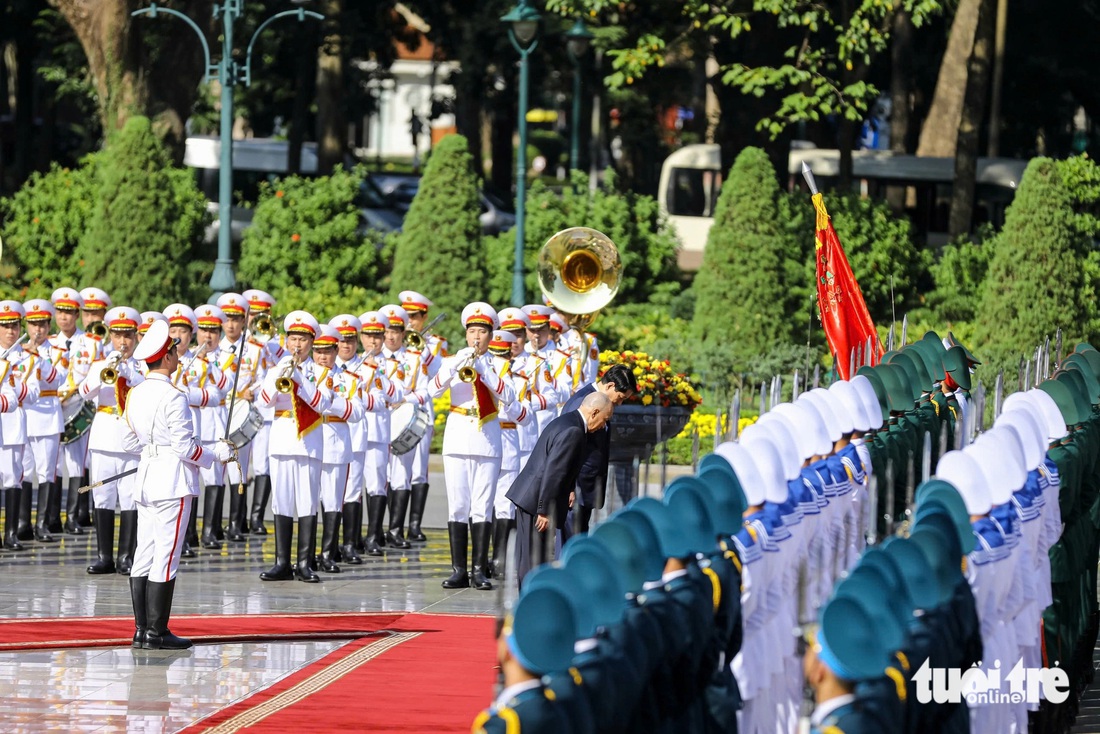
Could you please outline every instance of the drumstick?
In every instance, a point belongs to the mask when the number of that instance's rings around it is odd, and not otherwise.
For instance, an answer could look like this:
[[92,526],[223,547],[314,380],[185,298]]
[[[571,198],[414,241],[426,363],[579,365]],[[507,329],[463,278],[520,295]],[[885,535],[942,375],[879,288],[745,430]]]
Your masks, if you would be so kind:
[[[230,345],[230,352],[231,356],[236,354],[237,360],[232,391],[227,416],[225,436],[224,437],[225,442],[232,446],[234,451],[234,462],[237,465],[240,476],[240,481],[238,487],[238,494],[244,494],[244,478],[237,454],[236,448],[229,440],[231,425],[231,417],[237,396],[237,392],[241,370],[241,362],[243,359],[244,343],[249,332],[247,329],[242,332],[240,339],[241,350],[242,354],[237,354],[237,344]],[[226,484],[228,489],[229,484],[227,471],[226,476]]]

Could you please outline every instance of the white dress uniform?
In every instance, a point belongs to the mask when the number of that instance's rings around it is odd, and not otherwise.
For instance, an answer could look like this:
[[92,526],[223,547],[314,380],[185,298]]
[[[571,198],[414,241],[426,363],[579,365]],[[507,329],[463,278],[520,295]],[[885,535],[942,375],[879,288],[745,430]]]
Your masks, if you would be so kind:
[[[25,363],[35,357],[23,351],[18,341],[14,340],[10,348],[0,348],[0,354],[7,352],[5,360],[0,360],[0,383],[7,386],[0,415],[0,490],[5,490],[5,521],[4,546],[10,550],[20,550],[24,547],[19,543],[17,526],[20,514],[21,488],[23,477],[23,464],[27,441],[27,422],[25,406],[33,404],[38,398],[40,389],[36,370],[27,368]],[[0,323],[18,326],[24,314],[23,305],[16,301],[2,301],[0,305]]]
[[[98,354],[82,362],[77,355],[84,332],[76,325],[72,334],[58,333],[50,337],[51,362],[66,369],[66,377],[59,389],[59,397],[64,404],[67,400],[80,401],[74,394]],[[85,471],[88,434],[86,432],[78,438],[60,446],[56,471],[59,480],[64,477],[70,480],[69,488],[70,500],[76,500],[76,491]],[[83,305],[83,299],[76,289],[65,287],[54,290],[50,298],[55,311],[79,312]],[[79,526],[69,525],[66,530],[79,530]]]
[[[254,404],[259,409],[264,421],[250,445],[251,472],[259,481],[254,494],[264,500],[265,505],[270,492],[269,441],[274,415],[274,409],[260,404],[254,397]],[[258,365],[254,379],[254,392],[259,390],[267,370],[271,368],[282,359],[285,354],[278,338],[268,338],[255,334],[251,327],[248,334],[250,344],[259,348],[257,359]],[[249,303],[249,314],[253,316],[270,316],[275,305],[275,299],[268,293],[255,289],[248,289],[241,294]],[[256,534],[267,534],[261,521],[257,526]],[[263,509],[253,507],[253,518],[257,515],[256,509],[260,509],[259,515],[262,520]]]
[[502,441],[502,453],[501,468],[494,495],[493,516],[495,520],[511,520],[514,516],[514,505],[506,496],[506,492],[520,472],[525,459],[523,434],[537,429],[534,411],[530,409],[528,388],[529,378],[519,369],[526,361],[526,354],[517,359],[511,359],[511,346],[517,342],[514,336],[505,331],[495,331],[489,350],[494,353],[495,359],[503,363],[503,377],[511,383],[517,399],[509,404],[501,404],[499,413]]
[[[425,397],[427,385],[439,370],[442,358],[447,354],[447,341],[438,335],[427,334],[425,350],[406,349],[406,361],[409,378],[407,384],[409,391]],[[423,485],[423,495],[426,499],[429,476],[429,460],[435,422],[434,406],[431,400],[426,400],[420,403],[429,411],[428,429],[423,438],[411,452],[410,484],[414,487],[413,513],[423,514],[423,501],[419,502],[419,511],[416,506],[418,503],[416,485]],[[434,303],[418,292],[406,290],[399,293],[402,308],[408,313],[419,311],[426,313]],[[413,525],[410,517],[410,531]]]
[[[40,386],[39,399],[24,404],[29,445],[24,452],[22,495],[20,505],[19,533],[31,533],[31,483],[37,486],[37,519],[33,532],[35,539],[46,542],[54,541],[49,527],[52,522],[56,530],[60,530],[60,484],[55,490],[56,472],[61,434],[65,426],[57,391],[67,375],[63,368],[55,367],[51,362],[51,347],[45,341],[36,351],[26,350],[29,356],[17,367],[24,372],[34,371]],[[24,304],[29,320],[48,321],[52,314],[52,306],[45,300],[32,300]]]
[[[534,343],[530,341],[525,346],[526,351],[538,359],[540,363],[534,368],[539,376],[531,389],[547,403],[545,408],[539,410],[536,416],[539,434],[558,414],[559,407],[567,401],[571,394],[567,370],[568,361],[565,355],[558,351],[553,341],[548,341],[542,349],[536,349]],[[547,326],[553,309],[536,304],[524,306],[522,310],[528,318],[532,329],[537,329]]]

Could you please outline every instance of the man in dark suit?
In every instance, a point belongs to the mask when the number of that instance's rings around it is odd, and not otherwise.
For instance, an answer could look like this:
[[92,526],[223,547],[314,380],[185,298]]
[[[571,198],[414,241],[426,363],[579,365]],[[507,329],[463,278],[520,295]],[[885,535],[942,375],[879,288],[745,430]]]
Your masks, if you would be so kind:
[[612,401],[601,392],[593,392],[585,398],[577,409],[564,413],[549,423],[541,434],[526,463],[506,495],[517,507],[516,569],[520,583],[531,567],[546,561],[548,538],[552,538],[551,515],[559,527],[566,515],[570,495],[573,491],[581,468],[588,434],[602,429],[610,419],[613,409]]
[[[566,542],[574,533],[588,533],[591,515],[594,509],[602,507],[604,502],[609,460],[610,430],[606,426],[601,430],[589,434],[584,453],[583,465],[578,476],[576,490],[576,501],[571,506],[569,519],[562,524],[562,543]],[[637,392],[637,384],[635,376],[629,367],[620,364],[611,366],[600,379],[581,388],[563,405],[562,414],[576,409],[587,395],[597,392],[604,394],[616,408]]]

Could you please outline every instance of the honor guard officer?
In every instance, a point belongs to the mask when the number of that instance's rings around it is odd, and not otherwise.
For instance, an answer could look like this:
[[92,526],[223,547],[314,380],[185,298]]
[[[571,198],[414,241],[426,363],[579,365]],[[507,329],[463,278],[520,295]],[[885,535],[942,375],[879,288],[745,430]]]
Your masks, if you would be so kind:
[[[318,383],[319,368],[310,358],[314,340],[320,333],[320,327],[313,315],[303,311],[292,311],[284,320],[287,355],[266,374],[259,396],[259,404],[276,409],[270,437],[270,466],[272,474],[272,507],[275,518],[276,564],[259,575],[262,580],[291,580],[296,574],[301,581],[315,583],[320,580],[313,568],[316,539],[316,526],[323,457],[323,433],[319,429],[322,415],[330,409],[330,392]],[[297,565],[292,568],[290,564],[290,548],[295,518],[298,522]],[[347,402],[338,397],[338,407]]]
[[[194,309],[197,331],[197,348],[203,352],[193,365],[201,371],[198,386],[210,392],[210,400],[200,408],[202,414],[199,424],[200,438],[205,449],[212,450],[215,443],[226,436],[227,412],[224,398],[231,385],[218,366],[221,359],[219,347],[225,316],[219,307],[204,303]],[[225,490],[227,478],[225,465],[219,464],[200,468],[200,475],[204,483],[202,546],[209,549],[219,549],[221,541],[225,539],[222,523]]]
[[340,556],[339,547],[339,532],[350,465],[353,460],[350,424],[360,422],[363,416],[360,381],[350,373],[336,370],[335,364],[337,348],[341,338],[335,327],[323,324],[313,344],[313,359],[319,370],[317,380],[334,398],[329,409],[322,418],[323,440],[320,498],[323,526],[321,548],[320,569],[328,574],[341,572],[336,562]]
[[172,635],[168,627],[184,532],[199,486],[198,468],[227,460],[233,455],[230,446],[223,442],[216,443],[212,451],[202,448],[191,420],[192,413],[186,394],[173,385],[170,376],[180,367],[177,346],[165,321],[155,321],[133,355],[147,366],[147,379],[134,388],[125,411],[124,449],[141,456],[132,485],[138,514],[137,547],[131,572],[130,585],[135,621],[134,648],[155,649],[187,649],[191,641]]
[[445,339],[437,335],[424,332],[428,322],[428,312],[433,303],[425,296],[415,291],[406,290],[399,293],[401,306],[409,316],[408,328],[420,334],[424,346],[414,344],[406,348],[407,362],[411,376],[408,383],[410,389],[417,397],[417,402],[428,410],[428,426],[425,435],[410,453],[412,457],[410,476],[411,492],[408,539],[415,542],[425,542],[426,538],[421,530],[421,526],[429,488],[429,458],[435,423],[434,405],[431,400],[426,400],[426,386],[438,371],[442,357],[446,356],[448,345]]
[[[253,383],[253,402],[260,411],[264,422],[248,446],[254,479],[253,500],[250,522],[250,533],[257,535],[266,535],[267,531],[263,521],[272,490],[269,460],[269,439],[274,416],[274,410],[255,401],[254,394],[262,383],[268,369],[272,368],[284,355],[278,339],[274,337],[275,327],[272,312],[276,301],[269,293],[251,288],[242,294],[249,304],[248,319],[246,335],[250,343],[261,348],[262,358]],[[264,321],[271,325],[269,333],[261,333],[256,325],[264,325]]]
[[[364,460],[366,448],[365,422],[367,418],[365,410],[363,419],[349,423],[351,446],[351,459],[349,463],[347,484],[345,489],[341,524],[344,542],[340,547],[340,558],[348,564],[357,565],[362,563],[359,548],[362,525],[362,493],[364,485]],[[360,320],[351,314],[340,314],[329,321],[329,325],[336,329],[340,336],[337,348],[334,371],[341,374],[346,373],[359,382],[361,394],[365,394],[362,375],[363,359],[358,353]]]
[[0,395],[0,475],[0,489],[4,490],[5,508],[4,548],[11,550],[23,550],[17,531],[20,508],[24,453],[27,449],[27,420],[25,407],[38,400],[40,389],[36,372],[24,365],[33,355],[24,351],[19,343],[24,308],[18,301],[0,301],[0,355],[5,356],[0,362],[0,384],[5,385],[5,392]]
[[561,353],[557,352],[550,339],[550,327],[549,320],[553,310],[546,306],[536,304],[524,306],[522,310],[529,319],[530,325],[527,330],[527,351],[542,361],[540,368],[544,365],[550,375],[547,384],[539,387],[539,393],[548,403],[547,409],[539,411],[536,417],[540,434],[547,424],[558,415],[558,406],[569,398],[570,392],[566,383],[562,376],[566,371],[567,361]]
[[[39,382],[40,392],[38,400],[25,404],[29,448],[24,452],[22,494],[20,501],[20,513],[17,535],[20,540],[34,539],[43,542],[52,542],[51,525],[60,532],[60,507],[61,493],[56,474],[61,433],[65,428],[57,389],[67,379],[67,369],[52,364],[52,351],[48,339],[54,307],[45,299],[33,299],[23,303],[28,341],[24,350],[29,356],[20,364],[24,373],[33,371]],[[37,522],[31,531],[31,479],[37,483]]]
[[[224,316],[223,335],[218,346],[218,366],[227,381],[224,403],[227,407],[227,421],[232,424],[232,416],[228,414],[229,406],[233,405],[239,416],[248,413],[248,404],[254,400],[253,390],[262,380],[263,347],[245,339],[245,321],[250,305],[242,294],[226,293],[218,298],[216,305],[222,310]],[[229,540],[239,542],[244,540],[244,535],[250,531],[247,490],[245,494],[230,491],[230,512],[229,523],[226,533]],[[247,481],[250,471],[252,441],[238,450],[239,468],[236,463],[227,465],[228,483],[231,488]],[[257,488],[254,488],[253,508],[266,505],[267,497],[261,497],[262,505],[255,498]],[[259,489],[270,495],[270,482],[264,481]],[[258,520],[262,526],[262,509]],[[234,401],[232,392],[235,388],[237,394]]]
[[[140,314],[140,323],[137,330],[137,340],[139,345],[147,332],[154,322],[159,321],[168,322],[163,313],[158,311],[145,311]],[[147,369],[144,365],[139,359],[139,365],[143,370]]]
[[[386,304],[379,311],[385,325],[383,340],[386,363],[395,367],[402,376],[406,400],[410,400],[419,386],[422,393],[427,380],[422,378],[422,359],[431,359],[431,355],[426,350],[414,354],[405,348],[405,336],[409,321],[408,313],[401,307],[394,304]],[[404,535],[404,521],[410,502],[414,460],[418,451],[415,449],[399,456],[390,454],[388,505],[390,519],[389,528],[385,535],[386,544],[397,549],[409,549],[411,545]]]
[[[79,393],[85,400],[95,400],[97,412],[91,428],[89,440],[91,482],[98,482],[137,467],[138,458],[125,449],[124,438],[128,430],[123,417],[130,390],[144,380],[132,356],[140,314],[130,307],[114,307],[105,315],[112,348],[110,356],[92,364],[87,376],[80,386]],[[128,476],[93,488],[97,550],[97,561],[87,568],[89,574],[130,573],[136,542],[137,511],[133,495],[133,476]],[[116,506],[121,510],[117,566],[112,558]]]
[[[51,337],[52,362],[67,371],[66,381],[59,388],[59,398],[63,405],[71,400],[80,401],[74,394],[86,375],[91,362],[82,363],[76,357],[83,332],[77,325],[77,316],[83,305],[83,299],[75,288],[62,287],[55,290],[51,296],[58,333]],[[88,435],[86,431],[60,446],[56,473],[59,481],[63,476],[67,481],[65,533],[77,535],[83,534],[83,529],[76,519],[81,498],[79,491],[86,469]]]
[[[107,293],[101,289],[93,287],[86,287],[79,292],[82,300],[81,317],[83,332],[74,347],[71,370],[76,370],[77,386],[87,377],[92,363],[105,357],[113,350],[104,321],[106,312],[113,304]],[[91,510],[92,494],[84,493],[79,496],[77,519],[81,526],[87,527],[93,524]],[[82,483],[87,483],[87,479],[90,475],[90,453],[86,449]]]
[[380,312],[372,311],[360,315],[360,340],[365,347],[359,371],[365,395],[363,470],[367,501],[368,529],[366,537],[362,539],[366,554],[374,556],[383,555],[382,547],[387,543],[382,529],[387,502],[388,479],[391,461],[389,449],[390,435],[390,407],[404,399],[403,368],[400,363],[393,365],[383,357],[384,333],[388,319]]
[[466,305],[461,316],[468,347],[445,359],[431,385],[430,394],[434,399],[450,389],[451,406],[444,434],[443,455],[449,514],[448,523],[453,574],[442,583],[445,588],[465,588],[472,584],[467,569],[467,553],[471,522],[473,531],[473,585],[479,589],[492,589],[492,584],[485,578],[483,568],[487,566],[494,492],[501,465],[501,429],[497,417],[499,405],[513,403],[515,394],[510,382],[501,378],[498,364],[487,352],[492,332],[497,324],[497,313],[488,303],[477,302]]

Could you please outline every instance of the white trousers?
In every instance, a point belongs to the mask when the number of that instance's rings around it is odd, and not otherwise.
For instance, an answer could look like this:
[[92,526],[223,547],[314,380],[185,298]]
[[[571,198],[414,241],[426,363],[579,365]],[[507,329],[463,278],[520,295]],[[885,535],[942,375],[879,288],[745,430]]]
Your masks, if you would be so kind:
[[389,454],[388,467],[389,473],[388,478],[390,489],[395,490],[407,490],[411,488],[413,473],[413,460],[417,452],[419,445],[411,451],[402,455]]
[[515,470],[501,470],[497,481],[494,502],[494,517],[498,519],[505,519],[509,520],[514,518],[515,506],[511,500],[507,498],[506,494],[519,473],[519,469]]
[[[226,469],[227,465],[215,460],[210,467],[200,467],[200,476],[203,486],[221,486],[225,484],[226,480]],[[203,441],[201,444],[203,449],[213,452],[213,448],[216,441],[211,442]]]
[[183,498],[162,500],[146,504],[138,502],[137,546],[131,571],[131,577],[148,577],[150,581],[161,583],[169,582],[176,576],[188,523],[193,508],[194,496],[188,496]]
[[387,483],[391,460],[388,443],[382,442],[368,441],[364,456],[363,469],[364,486],[368,496],[385,496],[387,492]]
[[429,469],[430,449],[434,433],[434,425],[429,423],[427,430],[420,442],[406,456],[411,457],[411,464],[409,470],[409,479],[410,485],[414,483],[428,483]]
[[67,444],[60,444],[56,468],[58,478],[81,478],[88,464],[88,431],[77,439]]
[[[133,492],[134,474],[92,489],[94,504],[97,509],[130,511],[136,508]],[[90,450],[90,482],[97,482],[137,467],[140,459],[138,455]]]
[[23,464],[24,444],[0,447],[0,489],[20,488],[23,478]]
[[494,491],[500,471],[500,457],[491,457],[460,455],[443,455],[444,470],[449,512],[449,522],[488,522],[492,517]]
[[270,456],[270,471],[272,491],[271,505],[273,514],[288,516],[295,518],[315,516],[318,510],[322,463],[321,459],[311,459],[304,457],[286,457]]
[[[236,463],[232,462],[225,464],[225,472],[229,482],[234,489],[241,481],[247,482],[251,475],[250,470],[250,462],[252,442],[238,450],[238,454],[240,466],[239,471]],[[240,478],[243,472],[244,479]]]
[[24,481],[34,482],[39,486],[54,481],[60,443],[60,436],[29,437],[29,449],[24,451],[22,464]]
[[349,464],[337,464],[323,463],[321,469],[320,486],[320,502],[324,512],[334,512],[341,511],[344,503],[349,474]]
[[358,452],[353,451],[352,460],[348,467],[348,477],[345,491],[344,500],[345,504],[359,502],[362,498],[364,483],[364,454],[362,451]]
[[272,422],[266,419],[250,443],[252,468],[254,475],[270,475],[269,439]]

